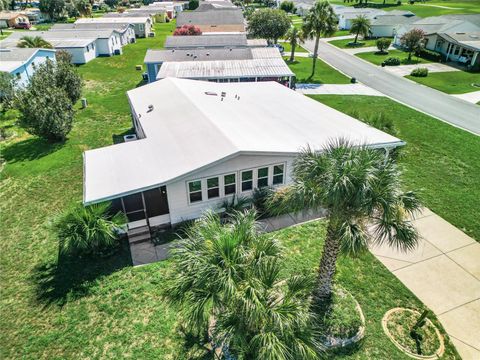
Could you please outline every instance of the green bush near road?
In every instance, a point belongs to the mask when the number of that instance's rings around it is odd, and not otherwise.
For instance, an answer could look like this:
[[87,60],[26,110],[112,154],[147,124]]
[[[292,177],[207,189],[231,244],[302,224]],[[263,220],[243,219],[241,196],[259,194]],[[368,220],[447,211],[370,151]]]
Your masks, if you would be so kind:
[[427,77],[429,72],[428,69],[429,68],[416,68],[411,71],[410,75],[414,77]]
[[354,55],[376,65],[381,65],[381,63],[385,61],[388,57],[398,57],[402,64],[412,64],[429,63],[430,61],[412,56],[412,61],[408,63],[407,57],[408,59],[408,54],[400,50],[389,50],[387,54],[383,54],[379,52],[358,53]]

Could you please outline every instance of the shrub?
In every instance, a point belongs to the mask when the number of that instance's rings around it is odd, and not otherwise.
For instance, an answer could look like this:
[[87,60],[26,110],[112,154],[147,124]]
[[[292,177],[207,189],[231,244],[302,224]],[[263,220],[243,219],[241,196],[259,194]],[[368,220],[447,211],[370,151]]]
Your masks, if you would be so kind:
[[376,45],[380,53],[386,53],[391,43],[391,39],[385,38],[380,38],[376,40]]
[[393,120],[389,117],[387,117],[384,112],[369,116],[361,120],[368,124],[372,126],[393,136],[399,135],[398,134],[398,132],[394,125],[394,124]]
[[410,75],[416,77],[427,77],[428,75],[428,68],[414,68],[410,74]]
[[198,8],[199,4],[199,0],[189,0],[188,5],[188,9],[190,10],[194,10]]
[[435,51],[430,50],[423,48],[421,49],[420,49],[414,54],[418,57],[433,61],[440,62],[442,59],[442,54]]
[[268,217],[272,214],[268,211],[268,200],[271,196],[273,191],[271,188],[267,187],[262,187],[264,188],[255,189],[252,196],[252,201],[253,205],[255,208],[259,217]]
[[294,13],[295,11],[295,6],[293,2],[285,0],[286,1],[282,1],[282,2],[280,5],[280,9],[288,13]]
[[400,58],[396,57],[390,57],[386,59],[385,58],[384,64],[388,66],[397,66],[401,64]]
[[109,214],[110,207],[110,203],[106,202],[85,207],[80,205],[60,219],[56,225],[60,246],[60,252],[68,254],[104,255],[113,249],[118,242],[118,230],[127,222],[125,217],[121,212],[114,215]]
[[202,33],[202,31],[197,26],[193,25],[184,25],[181,27],[176,29],[173,34],[175,36],[188,36],[201,35]]
[[236,212],[240,211],[244,211],[246,209],[250,208],[252,204],[252,200],[249,198],[241,196],[237,196],[233,195],[231,199],[225,199],[219,207],[223,212],[226,218],[230,216]]

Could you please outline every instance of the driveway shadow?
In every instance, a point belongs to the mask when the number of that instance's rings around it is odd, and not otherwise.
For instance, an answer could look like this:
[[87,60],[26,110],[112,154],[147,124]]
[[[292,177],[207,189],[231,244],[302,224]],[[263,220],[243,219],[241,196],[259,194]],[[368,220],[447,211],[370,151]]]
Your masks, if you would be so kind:
[[107,258],[95,257],[84,257],[59,255],[57,262],[52,262],[38,265],[34,268],[31,280],[35,284],[36,292],[36,300],[40,303],[46,306],[53,305],[62,306],[68,301],[80,298],[89,294],[91,286],[95,283],[96,280],[109,275],[127,266],[132,266],[131,257],[127,240],[123,239],[117,251]]

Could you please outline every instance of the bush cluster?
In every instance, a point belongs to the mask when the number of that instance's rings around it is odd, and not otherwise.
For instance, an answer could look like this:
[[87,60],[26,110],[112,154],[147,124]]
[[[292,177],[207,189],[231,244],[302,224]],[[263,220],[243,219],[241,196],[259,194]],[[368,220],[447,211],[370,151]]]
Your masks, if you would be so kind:
[[419,50],[414,54],[418,57],[429,60],[439,62],[442,60],[442,54],[441,54],[437,52],[423,48]]
[[388,66],[397,66],[401,64],[400,58],[396,57],[390,57],[386,59],[385,58],[384,64]]
[[416,77],[427,77],[428,75],[428,68],[414,68],[410,74],[410,75]]

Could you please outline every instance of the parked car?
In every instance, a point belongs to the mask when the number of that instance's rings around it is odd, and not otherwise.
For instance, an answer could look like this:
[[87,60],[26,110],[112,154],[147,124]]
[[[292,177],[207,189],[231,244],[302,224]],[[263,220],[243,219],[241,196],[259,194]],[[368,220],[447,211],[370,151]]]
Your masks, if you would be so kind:
[[21,22],[14,25],[15,30],[16,29],[29,29],[31,28],[31,24],[29,23],[25,23]]

